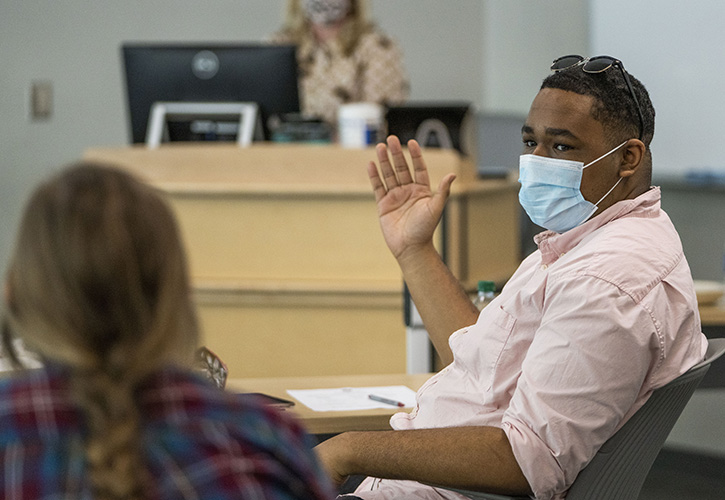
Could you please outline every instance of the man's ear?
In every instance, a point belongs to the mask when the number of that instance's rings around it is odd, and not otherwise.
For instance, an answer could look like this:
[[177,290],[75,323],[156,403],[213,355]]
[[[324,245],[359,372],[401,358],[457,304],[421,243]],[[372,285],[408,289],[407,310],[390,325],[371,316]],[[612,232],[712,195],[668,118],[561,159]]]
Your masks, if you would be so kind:
[[619,168],[619,175],[623,178],[632,176],[643,163],[645,158],[646,150],[644,143],[638,139],[630,139],[622,148],[622,161]]

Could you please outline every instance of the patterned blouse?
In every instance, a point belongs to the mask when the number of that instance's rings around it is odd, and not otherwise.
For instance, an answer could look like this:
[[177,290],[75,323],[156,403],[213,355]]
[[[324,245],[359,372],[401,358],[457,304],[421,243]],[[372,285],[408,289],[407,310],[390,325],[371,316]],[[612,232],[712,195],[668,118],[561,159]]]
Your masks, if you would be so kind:
[[[309,439],[300,426],[288,416],[249,397],[226,393],[185,372],[164,370],[151,378],[140,391],[139,402],[141,408],[144,458],[151,482],[143,490],[148,500],[192,499],[317,500],[334,498],[333,490],[310,448]],[[68,380],[58,367],[26,371],[22,375],[0,381],[0,471],[0,498],[19,500],[72,498],[86,500],[93,498],[85,468],[82,440],[84,426],[82,415],[70,401]]]
[[[393,40],[375,28],[362,34],[350,56],[346,56],[340,43],[336,40],[322,43],[317,41],[313,35],[306,36],[299,45],[297,55],[299,64],[301,105],[303,113],[320,117],[330,124],[335,124],[337,120],[337,109],[341,104],[353,102],[372,102],[391,105],[400,104],[407,99],[409,92],[409,84],[407,75],[404,69],[401,50]],[[283,32],[274,35],[273,43],[291,43],[291,38]]]

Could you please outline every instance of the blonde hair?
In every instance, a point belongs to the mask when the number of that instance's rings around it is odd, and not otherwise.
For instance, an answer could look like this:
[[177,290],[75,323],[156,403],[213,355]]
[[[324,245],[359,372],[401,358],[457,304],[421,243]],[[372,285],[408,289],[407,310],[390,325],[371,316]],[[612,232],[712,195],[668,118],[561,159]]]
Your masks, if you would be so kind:
[[14,253],[10,262],[6,292],[8,296],[7,319],[12,332],[45,361],[56,362],[68,368],[72,393],[85,416],[88,432],[85,442],[85,451],[95,499],[142,499],[144,473],[140,439],[139,414],[133,394],[142,380],[165,365],[190,363],[198,338],[196,316],[191,300],[185,257],[175,220],[169,207],[153,189],[119,169],[86,163],[70,167],[39,187],[30,198],[24,213]]
[[[350,11],[342,28],[339,37],[343,53],[347,58],[352,54],[362,35],[372,30],[373,26],[368,18],[368,9],[366,0],[351,0]],[[300,0],[288,0],[282,33],[288,41],[301,45],[305,39],[311,36],[309,21],[306,17]]]

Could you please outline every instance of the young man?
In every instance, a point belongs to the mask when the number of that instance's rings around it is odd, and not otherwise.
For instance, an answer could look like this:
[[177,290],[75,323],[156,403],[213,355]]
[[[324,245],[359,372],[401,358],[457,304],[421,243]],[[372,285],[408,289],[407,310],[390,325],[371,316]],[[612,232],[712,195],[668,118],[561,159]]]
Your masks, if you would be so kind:
[[418,391],[417,406],[410,414],[396,414],[390,421],[395,431],[343,433],[316,447],[332,478],[341,481],[350,474],[369,475],[354,494],[362,499],[458,499],[464,497],[434,485],[559,499],[603,443],[645,402],[653,390],[680,375],[703,358],[707,341],[702,335],[691,275],[676,230],[660,207],[660,189],[650,186],[652,161],[649,146],[654,132],[654,111],[646,89],[614,58],[602,57],[590,59],[568,56],[557,61],[533,102],[522,132],[524,152],[520,160],[520,202],[533,221],[549,230],[537,236],[538,250],[525,259],[498,297],[479,314],[433,248],[432,236],[455,176],[446,176],[433,195],[419,145],[408,143],[414,171],[410,172],[397,137],[377,147],[380,170],[372,162],[367,169],[375,192],[383,236],[396,259],[437,351],[447,365]]

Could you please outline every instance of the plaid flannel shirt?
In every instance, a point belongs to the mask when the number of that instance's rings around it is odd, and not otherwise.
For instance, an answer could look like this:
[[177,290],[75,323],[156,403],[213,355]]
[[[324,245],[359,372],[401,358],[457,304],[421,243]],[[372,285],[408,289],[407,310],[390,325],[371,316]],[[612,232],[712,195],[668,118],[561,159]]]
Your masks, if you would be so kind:
[[[150,481],[144,486],[147,499],[334,499],[333,489],[312,452],[309,438],[300,425],[288,416],[248,396],[242,396],[220,391],[190,373],[167,369],[149,378],[139,392],[143,454]],[[24,372],[18,376],[0,381],[0,497],[14,500],[45,499],[92,499],[83,450],[84,421],[82,415],[70,399],[68,379],[58,366]]]

